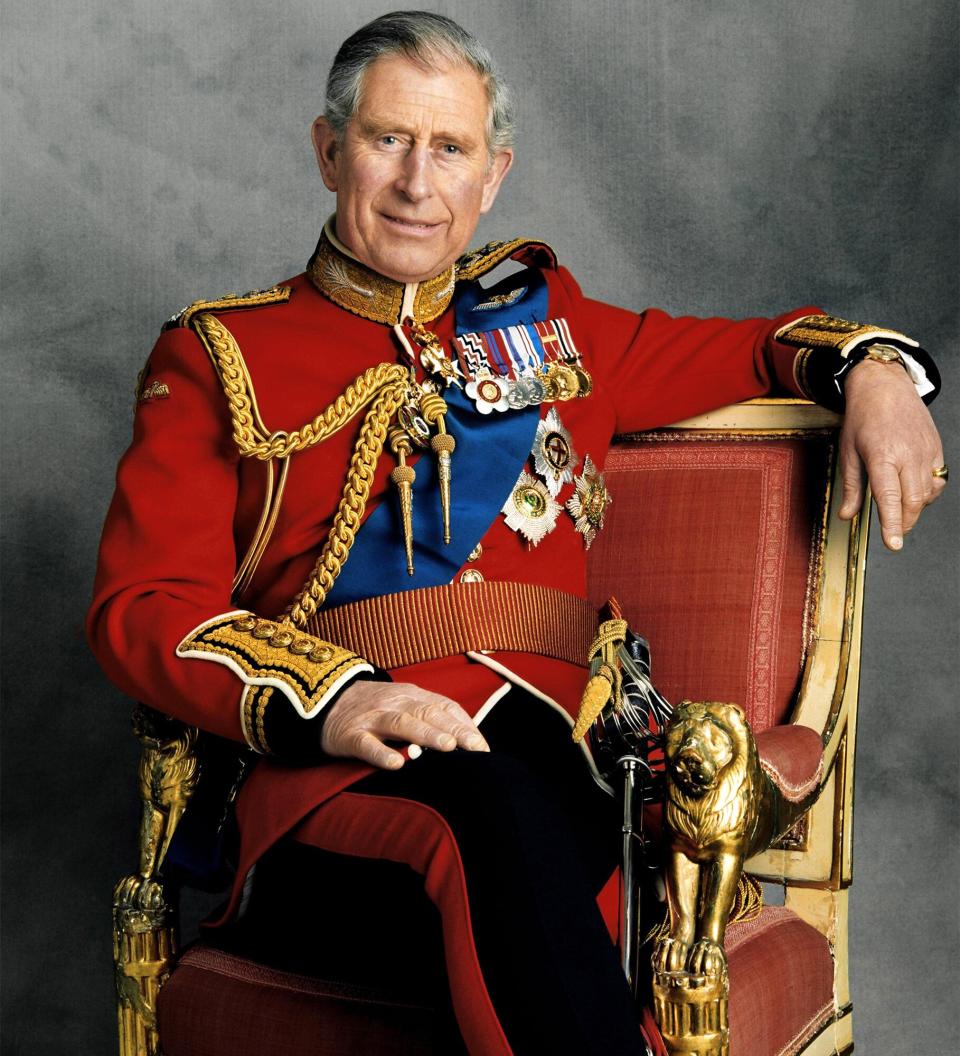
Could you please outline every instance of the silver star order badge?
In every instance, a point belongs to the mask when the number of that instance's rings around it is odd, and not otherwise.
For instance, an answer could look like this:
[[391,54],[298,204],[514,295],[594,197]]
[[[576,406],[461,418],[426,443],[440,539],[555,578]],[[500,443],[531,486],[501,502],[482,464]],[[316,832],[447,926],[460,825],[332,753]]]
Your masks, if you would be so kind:
[[598,471],[588,454],[584,460],[583,473],[575,479],[576,493],[567,500],[566,508],[575,520],[576,530],[584,536],[585,548],[589,548],[604,524],[604,514],[612,499],[606,488],[603,474]]
[[564,426],[555,408],[551,408],[547,415],[539,422],[532,447],[535,471],[543,478],[552,496],[556,497],[562,489],[564,485],[573,481],[573,473],[579,461],[579,457],[574,450],[570,434]]
[[551,495],[543,483],[526,472],[522,472],[501,511],[505,516],[507,526],[535,546],[556,527],[561,508]]

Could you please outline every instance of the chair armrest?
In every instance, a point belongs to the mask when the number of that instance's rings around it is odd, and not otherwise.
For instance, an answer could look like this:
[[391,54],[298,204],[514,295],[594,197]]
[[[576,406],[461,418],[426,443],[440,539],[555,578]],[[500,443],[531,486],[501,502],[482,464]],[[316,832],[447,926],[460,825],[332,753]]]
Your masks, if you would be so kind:
[[790,725],[770,728],[754,736],[762,769],[776,786],[783,798],[792,803],[805,801],[820,785],[824,767],[823,743],[816,731],[801,725]]

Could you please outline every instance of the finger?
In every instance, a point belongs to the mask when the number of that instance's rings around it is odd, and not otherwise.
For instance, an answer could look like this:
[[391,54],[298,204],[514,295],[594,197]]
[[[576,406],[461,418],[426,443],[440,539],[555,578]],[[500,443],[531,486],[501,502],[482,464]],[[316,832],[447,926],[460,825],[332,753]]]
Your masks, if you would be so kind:
[[915,467],[905,467],[900,474],[902,518],[902,526],[904,533],[911,531],[915,525],[932,491],[932,474],[929,480]]
[[456,749],[457,739],[453,734],[419,718],[415,715],[405,711],[385,711],[378,716],[370,728],[375,733],[393,740],[410,742],[417,745],[444,751]]
[[852,444],[842,444],[840,453],[842,488],[842,499],[838,517],[845,520],[850,520],[860,511],[864,497],[864,472],[862,462]]
[[927,501],[932,502],[939,498],[946,486],[947,480],[941,476],[936,476],[933,471],[941,469],[945,466],[942,448],[938,448],[938,452],[932,462],[931,469],[932,491]]
[[901,487],[899,474],[894,466],[888,463],[878,463],[869,467],[870,483],[877,506],[883,542],[890,549],[896,551],[901,549],[903,544],[902,525]]
[[443,697],[421,704],[415,709],[414,714],[425,722],[451,735],[461,747],[476,751],[489,751],[489,746],[476,725],[466,712],[458,704]]
[[348,754],[354,757],[377,767],[392,770],[398,769],[404,765],[404,759],[402,754],[386,746],[372,733],[366,730],[359,730],[348,739]]

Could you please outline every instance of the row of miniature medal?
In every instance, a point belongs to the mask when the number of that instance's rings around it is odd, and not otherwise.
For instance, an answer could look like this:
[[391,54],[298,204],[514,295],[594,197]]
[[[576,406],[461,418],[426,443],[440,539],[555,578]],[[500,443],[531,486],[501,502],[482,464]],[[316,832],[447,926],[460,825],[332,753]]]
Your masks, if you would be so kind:
[[[556,525],[563,508],[574,518],[576,530],[583,535],[585,547],[589,549],[597,534],[603,527],[605,512],[612,500],[605,486],[604,478],[588,455],[584,458],[582,474],[575,476],[579,458],[574,450],[569,432],[563,425],[556,408],[552,408],[539,423],[531,451],[538,479],[525,471],[521,473],[501,511],[505,517],[507,525],[535,547]],[[556,500],[564,486],[570,483],[575,484],[575,493],[561,506]]]
[[521,409],[546,402],[565,401],[589,395],[592,390],[592,379],[581,363],[581,358],[565,320],[557,319],[462,335],[454,339],[459,369],[467,380],[464,392],[475,403],[480,413]]
[[419,409],[420,393],[436,391],[440,384],[461,387],[482,414],[518,410],[548,402],[566,401],[591,395],[593,384],[591,376],[584,367],[566,321],[561,319],[517,325],[498,330],[468,333],[454,338],[457,359],[450,358],[437,335],[410,319],[396,329],[413,365],[417,360],[431,378],[419,385],[412,375],[409,397],[400,415],[401,423],[418,445],[427,446],[431,431]]
[[592,390],[592,376],[582,367],[581,359],[565,319],[556,319],[461,335],[454,339],[455,359],[449,357],[436,335],[415,323],[408,323],[404,330],[405,344],[417,346],[419,362],[427,372],[446,386],[453,384],[463,389],[482,414],[501,412],[588,396]]

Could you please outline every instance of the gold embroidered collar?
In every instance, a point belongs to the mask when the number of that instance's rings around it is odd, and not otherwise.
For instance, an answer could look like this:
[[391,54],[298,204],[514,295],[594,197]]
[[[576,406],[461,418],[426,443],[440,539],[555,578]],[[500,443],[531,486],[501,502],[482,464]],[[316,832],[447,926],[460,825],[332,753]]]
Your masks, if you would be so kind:
[[412,315],[417,323],[426,323],[440,316],[449,305],[455,289],[456,269],[455,264],[436,277],[419,283],[402,283],[384,276],[361,264],[337,238],[331,218],[324,227],[318,246],[307,267],[308,277],[317,289],[336,304],[355,314],[380,323],[396,325],[407,315]]

